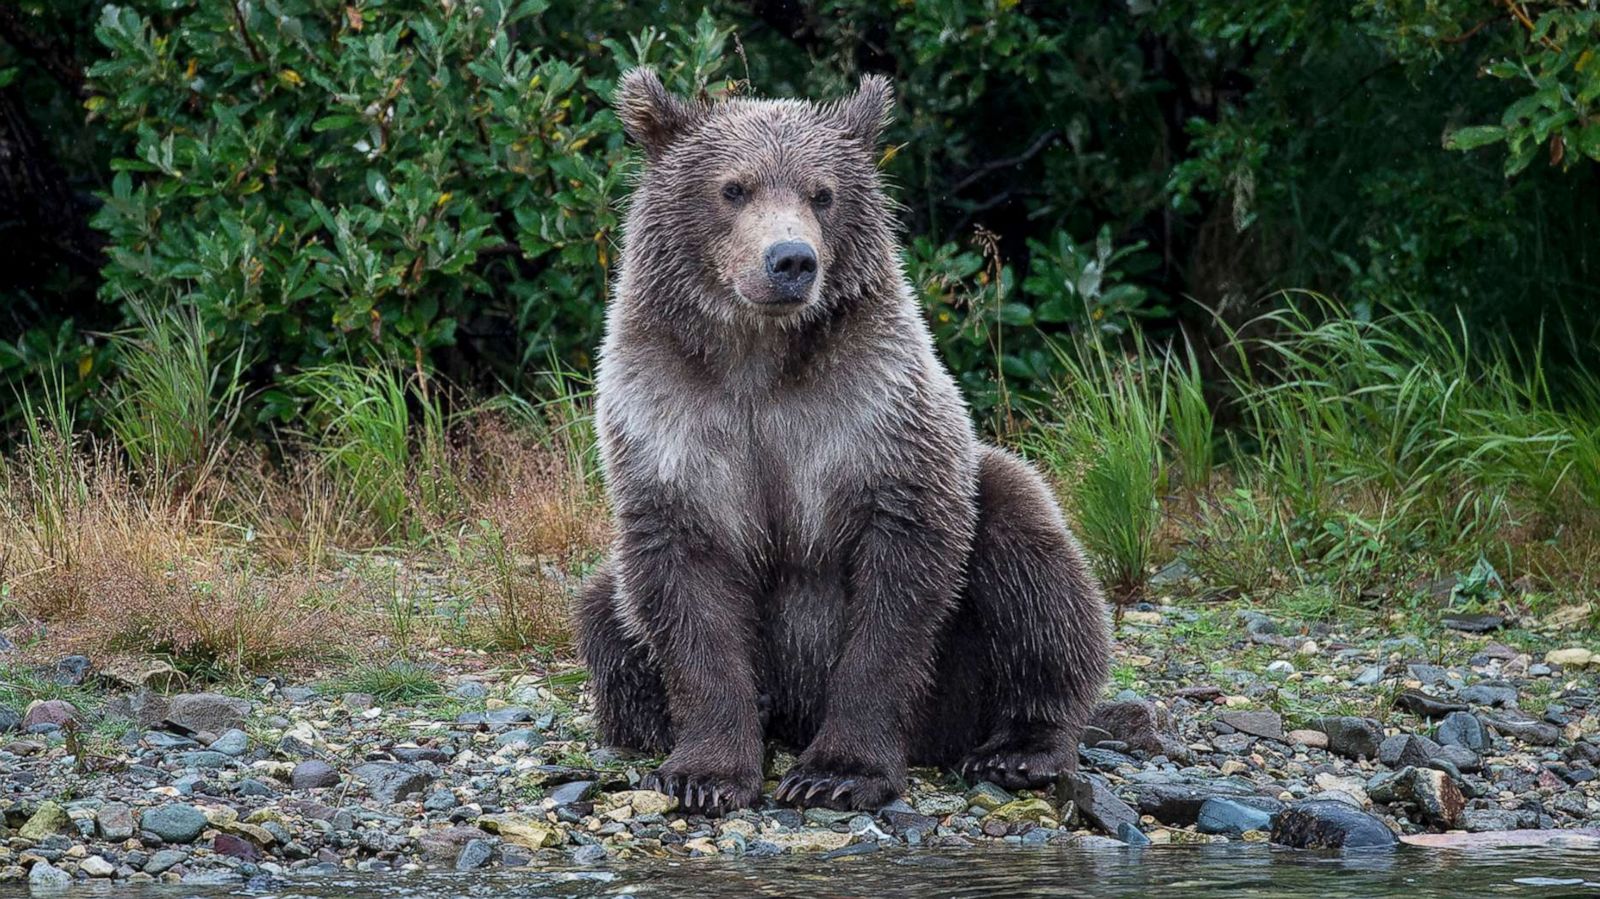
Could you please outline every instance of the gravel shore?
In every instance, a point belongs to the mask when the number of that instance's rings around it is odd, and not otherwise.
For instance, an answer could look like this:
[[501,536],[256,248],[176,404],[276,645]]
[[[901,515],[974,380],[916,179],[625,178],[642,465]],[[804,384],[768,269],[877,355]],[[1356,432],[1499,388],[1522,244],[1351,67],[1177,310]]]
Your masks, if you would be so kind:
[[[1013,793],[932,770],[914,770],[908,796],[875,814],[767,807],[717,819],[678,815],[669,797],[634,788],[657,760],[628,758],[595,743],[579,671],[507,675],[456,659],[428,661],[436,689],[407,700],[261,678],[233,693],[168,691],[171,672],[107,673],[83,657],[63,658],[40,673],[77,690],[78,704],[58,699],[0,711],[0,880],[48,888],[88,879],[201,883],[264,882],[299,873],[608,864],[623,859],[814,853],[823,861],[899,846],[1054,845],[1085,841],[1135,846],[1232,840],[1310,848],[1382,848],[1402,841],[1425,846],[1600,845],[1600,706],[1595,703],[1599,662],[1587,648],[1482,620],[1447,621],[1427,640],[1367,627],[1301,624],[1230,609],[1143,606],[1127,613],[1118,629],[1116,681],[1086,736],[1079,773],[1046,793]],[[780,778],[794,757],[775,750],[767,775]]]

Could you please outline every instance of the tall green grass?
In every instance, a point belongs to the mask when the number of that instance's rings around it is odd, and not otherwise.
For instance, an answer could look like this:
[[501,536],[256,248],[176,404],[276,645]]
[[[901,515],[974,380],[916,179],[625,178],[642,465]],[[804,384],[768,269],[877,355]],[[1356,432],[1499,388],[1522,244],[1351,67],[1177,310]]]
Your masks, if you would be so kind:
[[104,418],[135,471],[160,492],[182,496],[200,490],[219,461],[238,420],[246,394],[242,380],[244,357],[242,349],[226,358],[216,359],[212,341],[196,310],[177,302],[158,307],[140,301],[128,304],[138,317],[138,327],[111,336],[117,351],[118,376]]
[[1045,461],[1068,494],[1081,538],[1099,564],[1102,576],[1114,591],[1127,596],[1143,586],[1153,557],[1162,516],[1160,497],[1165,489],[1168,460],[1161,443],[1166,416],[1166,366],[1151,359],[1142,341],[1129,356],[1116,355],[1102,340],[1054,347],[1062,373],[1048,408],[1034,417],[1035,428],[1027,442],[1031,454]]
[[[1054,396],[1036,412],[1025,449],[1052,468],[1073,513],[1075,526],[1114,590],[1135,594],[1163,550],[1163,527],[1209,583],[1244,592],[1283,588],[1336,605],[1356,601],[1370,589],[1416,577],[1424,567],[1464,565],[1483,555],[1505,558],[1514,530],[1540,519],[1569,522],[1600,506],[1600,381],[1580,370],[1554,386],[1539,352],[1519,355],[1502,345],[1475,345],[1464,323],[1400,311],[1365,320],[1320,297],[1299,297],[1300,303],[1225,331],[1218,354],[1225,381],[1206,385],[1198,355],[1186,343],[1155,350],[1137,332],[1118,346],[1096,334],[1055,348],[1061,374]],[[1208,397],[1221,397],[1232,421],[1219,458],[1216,419]]]
[[40,393],[43,398],[38,404],[22,399],[23,444],[9,464],[0,464],[0,497],[8,500],[0,513],[14,518],[6,531],[30,535],[40,558],[52,567],[70,568],[74,561],[73,524],[90,495],[90,464],[75,425],[75,411],[60,380],[47,378]]
[[347,364],[334,364],[307,370],[289,380],[290,389],[309,397],[308,420],[317,426],[306,434],[307,442],[336,486],[357,500],[373,518],[380,534],[391,534],[414,520],[408,515],[413,509],[434,515],[448,507],[454,495],[448,452],[445,418],[437,391],[421,373],[409,377],[393,366],[363,367]]

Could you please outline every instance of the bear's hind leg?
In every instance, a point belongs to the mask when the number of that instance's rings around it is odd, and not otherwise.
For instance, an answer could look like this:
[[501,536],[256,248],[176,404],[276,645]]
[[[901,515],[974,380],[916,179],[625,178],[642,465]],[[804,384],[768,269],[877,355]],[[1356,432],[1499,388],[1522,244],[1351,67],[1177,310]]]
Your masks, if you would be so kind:
[[615,577],[608,562],[595,571],[584,585],[578,606],[577,624],[579,650],[589,672],[596,719],[602,738],[609,745],[656,754],[669,753],[672,743],[665,687],[657,665],[644,646],[626,632],[617,608]]
[[973,621],[985,644],[990,731],[963,759],[959,772],[970,780],[987,780],[1009,789],[1042,787],[1075,768],[1081,731],[1106,678],[1110,653],[1103,593],[1045,482],[1032,468],[1012,454],[986,447],[980,461],[978,526],[970,562],[962,617]]

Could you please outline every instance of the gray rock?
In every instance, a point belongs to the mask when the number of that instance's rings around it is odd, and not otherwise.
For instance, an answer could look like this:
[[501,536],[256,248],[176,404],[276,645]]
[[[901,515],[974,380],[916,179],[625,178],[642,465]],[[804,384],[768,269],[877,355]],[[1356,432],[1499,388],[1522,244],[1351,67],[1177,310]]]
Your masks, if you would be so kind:
[[547,794],[547,798],[553,801],[557,806],[561,806],[583,801],[590,796],[597,784],[592,781],[575,781],[553,787]]
[[1489,747],[1489,737],[1484,727],[1477,717],[1469,712],[1451,712],[1441,721],[1436,732],[1436,738],[1441,745],[1447,747],[1461,747],[1476,753],[1480,753]]
[[1382,738],[1382,729],[1378,722],[1372,719],[1352,716],[1337,716],[1317,719],[1312,728],[1323,731],[1329,738],[1329,751],[1349,758],[1360,759],[1376,758]]
[[310,759],[296,764],[291,773],[291,787],[295,790],[306,790],[337,786],[341,781],[340,775],[332,766],[320,760]]
[[0,706],[0,734],[15,732],[22,729],[23,715],[14,709],[4,706]]
[[304,686],[290,686],[282,689],[281,694],[286,701],[296,704],[308,702],[316,698],[318,692],[314,687]]
[[1230,799],[1212,798],[1203,802],[1197,815],[1197,828],[1201,833],[1226,835],[1236,837],[1248,830],[1265,831],[1271,827],[1272,815],[1266,811]]
[[81,686],[87,678],[92,666],[90,661],[87,657],[80,655],[70,655],[58,660],[54,667],[52,679],[56,684],[64,686]]
[[1130,847],[1139,847],[1150,846],[1152,842],[1135,824],[1124,822],[1118,825],[1116,836],[1118,840]]
[[1399,768],[1411,766],[1422,767],[1438,754],[1440,747],[1429,738],[1408,734],[1398,734],[1385,739],[1380,743],[1377,756],[1380,763],[1391,768]]
[[1099,775],[1075,772],[1062,782],[1062,790],[1073,803],[1084,820],[1104,833],[1115,835],[1122,824],[1130,824],[1137,827],[1139,815],[1110,789],[1105,779]]
[[463,847],[455,862],[455,870],[460,871],[470,871],[479,869],[487,865],[493,856],[494,848],[493,844],[487,839],[473,839]]
[[185,886],[219,886],[235,884],[242,882],[244,876],[239,872],[224,870],[208,870],[189,873],[184,876],[182,881]]
[[1453,613],[1442,617],[1441,622],[1445,627],[1468,633],[1487,633],[1503,628],[1507,623],[1504,616],[1492,614]]
[[186,861],[189,853],[181,850],[171,849],[163,849],[152,854],[142,869],[145,873],[156,875],[160,874]]
[[1274,818],[1270,839],[1275,844],[1304,849],[1384,849],[1396,846],[1397,838],[1380,819],[1340,802],[1319,800],[1311,800],[1292,804]]
[[200,744],[189,738],[160,731],[150,731],[143,735],[142,742],[149,747],[161,751],[169,751],[198,748]]
[[1359,686],[1372,686],[1377,684],[1383,679],[1385,671],[1385,667],[1382,664],[1370,666],[1362,671],[1353,682]]
[[488,690],[485,685],[477,681],[465,681],[451,691],[453,696],[466,700],[474,700],[481,699],[487,696]]
[[1266,711],[1233,711],[1219,714],[1216,719],[1239,732],[1284,743],[1285,738],[1282,719],[1277,713]]
[[1226,798],[1240,800],[1260,800],[1254,790],[1224,781],[1200,784],[1190,783],[1150,783],[1134,785],[1137,807],[1140,813],[1150,815],[1160,822],[1171,825],[1186,826],[1196,823],[1201,806],[1208,800],[1215,798]]
[[369,794],[380,802],[388,804],[425,791],[433,782],[434,776],[416,767],[399,763],[374,762],[362,765],[353,770],[354,775],[367,783]]
[[449,811],[457,806],[456,796],[450,789],[440,788],[431,792],[423,802],[424,809],[430,811]]
[[1447,683],[1449,679],[1449,672],[1442,667],[1430,664],[1413,664],[1408,667],[1408,672],[1412,678],[1428,686],[1435,686]]
[[495,738],[495,744],[502,746],[517,744],[524,744],[530,748],[534,748],[543,745],[544,739],[536,730],[529,728],[519,728],[499,734]]
[[35,863],[29,873],[28,882],[31,891],[46,892],[57,892],[66,890],[72,884],[72,876],[65,871],[54,867],[47,861],[42,860]]
[[533,721],[535,716],[532,711],[526,708],[517,706],[509,706],[502,708],[491,710],[484,714],[485,721],[492,726],[500,726]]
[[209,750],[176,753],[172,758],[176,765],[205,770],[212,770],[225,767],[234,762],[231,757],[222,753]]
[[1463,813],[1461,823],[1463,829],[1476,833],[1515,830],[1522,826],[1522,819],[1518,813],[1500,809],[1483,809],[1481,810],[1467,810]]
[[1479,684],[1462,689],[1457,694],[1460,700],[1473,705],[1499,707],[1516,706],[1518,697],[1517,690],[1509,685]]
[[[572,861],[579,865],[593,865],[605,861],[607,854],[605,847],[599,844],[590,844],[577,848],[572,855]],[[767,845],[781,852],[781,848],[769,842]]]
[[242,728],[251,709],[251,703],[246,700],[214,693],[179,694],[171,698],[168,704],[166,721],[182,730],[195,733],[219,735],[231,729]]
[[1394,701],[1395,706],[1425,718],[1441,718],[1453,711],[1467,710],[1466,704],[1446,700],[1430,695],[1419,690],[1406,690],[1397,696]]
[[245,778],[236,783],[233,788],[235,793],[240,796],[263,798],[271,798],[276,796],[277,792],[270,786],[255,778]]
[[1447,763],[1461,772],[1473,773],[1482,770],[1482,759],[1478,754],[1461,746],[1445,746],[1440,748],[1434,758],[1430,760],[1430,764]]
[[1501,734],[1515,738],[1531,745],[1553,746],[1559,742],[1561,731],[1555,726],[1521,714],[1508,711],[1497,716],[1486,718],[1487,723]]
[[1443,771],[1421,768],[1407,768],[1398,773],[1394,787],[1399,796],[1416,807],[1425,821],[1440,828],[1450,828],[1457,825],[1465,806],[1465,799],[1453,780]]
[[134,835],[135,826],[131,808],[127,804],[120,802],[107,802],[99,808],[96,817],[96,823],[100,837],[111,842],[120,842],[130,838]]
[[242,756],[249,749],[249,736],[242,730],[235,728],[227,731],[210,744],[209,749],[216,752],[232,757]]
[[198,838],[208,823],[204,814],[194,806],[178,803],[174,803],[146,810],[140,818],[140,828],[155,834],[168,843],[190,843]]

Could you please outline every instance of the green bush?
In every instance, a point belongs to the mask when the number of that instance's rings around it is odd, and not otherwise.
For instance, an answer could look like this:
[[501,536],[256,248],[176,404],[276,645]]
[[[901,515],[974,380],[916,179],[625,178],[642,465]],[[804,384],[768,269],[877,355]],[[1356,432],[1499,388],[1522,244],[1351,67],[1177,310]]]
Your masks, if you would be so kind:
[[97,90],[88,108],[132,142],[94,223],[111,239],[103,292],[108,297],[159,290],[186,296],[209,326],[262,361],[289,369],[335,360],[435,360],[443,348],[514,335],[515,357],[497,359],[510,373],[554,350],[571,359],[595,342],[615,240],[625,157],[619,128],[603,101],[620,69],[653,63],[683,92],[713,90],[727,33],[703,15],[695,25],[604,43],[606,54],[578,53],[555,35],[529,40],[547,26],[547,0],[485,0],[473,3],[365,5],[286,0],[267,4],[184,3],[161,15],[107,4],[94,31],[109,55],[89,69]]
[[[62,269],[0,265],[0,377],[11,383],[54,365],[76,397],[113,361],[92,332],[132,323],[125,296],[191,296],[222,354],[245,347],[252,387],[327,361],[423,363],[482,384],[521,384],[552,355],[581,372],[596,341],[631,157],[605,101],[619,71],[641,61],[658,66],[676,90],[838,97],[868,70],[892,76],[899,103],[882,164],[904,206],[909,266],[946,355],[981,409],[1004,408],[1011,392],[1043,394],[1053,375],[1047,337],[1142,319],[1157,338],[1171,324],[1241,323],[1275,303],[1280,287],[1344,296],[1355,313],[1411,304],[1465,317],[1472,330],[1535,339],[1537,322],[1583,309],[1600,291],[1586,237],[1597,229],[1597,12],[1578,0],[1238,4],[1217,0],[1097,5],[1008,0],[807,0],[797,3],[630,4],[613,0],[271,0],[241,4],[177,0],[14,0],[0,27],[0,99],[33,154],[24,170],[61,174],[42,187],[49,196],[96,197],[105,267]],[[59,231],[83,212],[72,206],[0,217],[0,253],[81,244]],[[251,411],[280,418],[296,407],[282,402]],[[96,283],[107,308],[84,306]]]

